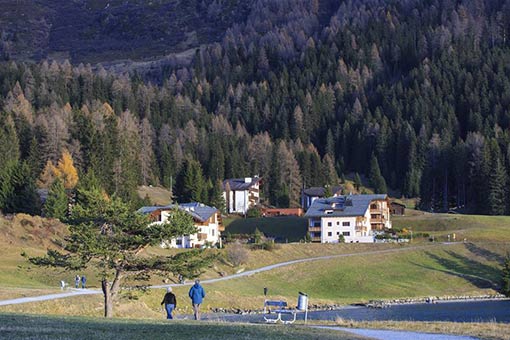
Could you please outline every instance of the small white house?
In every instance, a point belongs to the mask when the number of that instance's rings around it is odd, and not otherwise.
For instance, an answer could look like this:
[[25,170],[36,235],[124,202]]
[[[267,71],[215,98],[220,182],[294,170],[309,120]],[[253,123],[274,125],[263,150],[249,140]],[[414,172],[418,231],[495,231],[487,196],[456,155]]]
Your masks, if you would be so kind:
[[226,204],[227,213],[244,214],[251,208],[258,204],[260,200],[260,178],[257,176],[252,177],[229,179],[224,180],[223,185],[223,197]]
[[338,243],[341,234],[346,242],[375,242],[375,236],[380,232],[391,227],[389,208],[389,200],[387,195],[383,194],[381,195],[348,195],[315,199],[305,215],[308,219],[308,231],[313,242],[330,243]]
[[166,248],[197,248],[205,246],[206,244],[215,245],[221,243],[221,232],[225,230],[222,221],[220,211],[214,207],[210,207],[201,203],[194,202],[175,205],[142,207],[139,212],[146,214],[150,214],[154,220],[154,223],[165,223],[170,221],[172,210],[177,208],[190,214],[193,218],[195,226],[198,230],[196,234],[184,235],[162,242],[161,247]]

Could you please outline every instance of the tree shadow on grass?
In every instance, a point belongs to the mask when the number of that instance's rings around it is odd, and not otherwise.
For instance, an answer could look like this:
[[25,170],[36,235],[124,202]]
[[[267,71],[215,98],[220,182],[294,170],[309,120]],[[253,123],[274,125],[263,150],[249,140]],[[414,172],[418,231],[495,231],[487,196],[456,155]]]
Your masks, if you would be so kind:
[[502,265],[504,261],[504,256],[501,255],[481,247],[475,244],[470,242],[465,244],[466,249],[467,249],[472,253],[485,259],[489,261],[493,261],[497,262]]
[[446,251],[445,253],[450,257],[442,257],[429,252],[425,252],[426,255],[432,259],[444,269],[438,268],[416,263],[413,263],[420,267],[441,272],[464,279],[477,287],[481,289],[486,289],[490,288],[495,290],[499,289],[499,280],[500,274],[498,269],[467,257],[452,251]]

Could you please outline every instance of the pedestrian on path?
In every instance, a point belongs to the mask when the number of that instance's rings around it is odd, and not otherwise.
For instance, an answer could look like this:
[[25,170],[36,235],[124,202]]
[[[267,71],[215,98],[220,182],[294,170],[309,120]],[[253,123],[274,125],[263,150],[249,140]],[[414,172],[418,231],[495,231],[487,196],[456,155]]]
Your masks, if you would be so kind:
[[81,278],[82,288],[83,289],[87,288],[86,287],[86,278],[84,274]]
[[75,278],[75,288],[79,288],[79,287],[81,280],[80,276],[78,275],[76,275]]
[[168,286],[167,291],[160,305],[164,305],[167,313],[167,319],[173,319],[172,313],[173,311],[176,307],[176,297],[172,292],[172,288]]
[[190,300],[191,298],[194,314],[195,321],[196,320],[200,320],[200,306],[202,303],[203,299],[205,296],[205,291],[201,285],[200,284],[200,280],[197,279],[194,284],[190,289],[189,294]]

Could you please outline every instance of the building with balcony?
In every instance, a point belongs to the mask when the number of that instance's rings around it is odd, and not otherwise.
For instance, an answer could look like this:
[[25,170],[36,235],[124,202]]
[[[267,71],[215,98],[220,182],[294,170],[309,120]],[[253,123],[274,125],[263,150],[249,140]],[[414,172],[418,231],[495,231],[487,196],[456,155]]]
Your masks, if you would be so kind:
[[190,235],[183,235],[170,240],[166,240],[162,242],[161,247],[166,248],[199,248],[208,245],[215,245],[221,243],[221,232],[225,230],[222,221],[220,211],[214,207],[210,207],[201,203],[194,202],[182,204],[163,206],[150,206],[139,209],[139,213],[150,214],[153,224],[171,222],[171,210],[178,209],[185,211],[191,215],[198,232]]
[[225,201],[227,212],[233,214],[245,214],[251,208],[258,204],[260,200],[260,179],[257,175],[253,177],[226,179],[223,183],[223,197]]
[[376,195],[345,195],[333,197],[315,199],[305,215],[308,220],[308,231],[313,242],[330,243],[338,243],[341,235],[346,242],[374,242],[376,234],[391,228],[389,208],[389,199],[387,195],[383,194]]

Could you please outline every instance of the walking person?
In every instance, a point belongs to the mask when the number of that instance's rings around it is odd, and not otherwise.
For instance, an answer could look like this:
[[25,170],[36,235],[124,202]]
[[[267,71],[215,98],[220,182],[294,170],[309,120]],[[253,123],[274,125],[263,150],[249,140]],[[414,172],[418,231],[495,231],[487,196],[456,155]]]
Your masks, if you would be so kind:
[[85,289],[86,285],[86,278],[84,274],[81,278],[82,289]]
[[79,288],[79,287],[81,280],[80,276],[78,275],[76,275],[75,278],[75,288]]
[[200,320],[200,306],[202,303],[203,299],[205,296],[205,292],[203,288],[200,284],[200,280],[197,279],[194,285],[190,288],[189,292],[189,296],[192,302],[195,320]]
[[173,319],[172,313],[173,311],[176,307],[176,297],[172,292],[172,288],[168,286],[167,291],[160,305],[164,305],[167,313],[167,319]]

